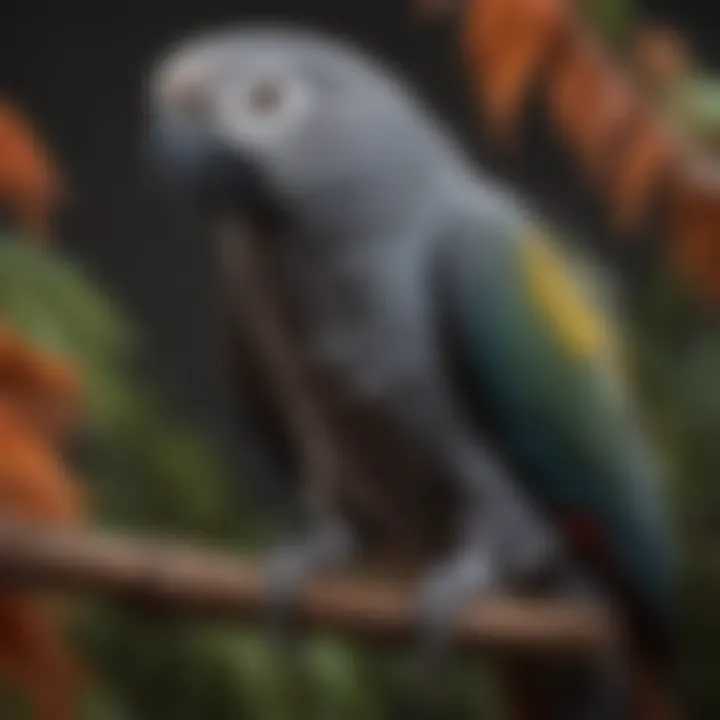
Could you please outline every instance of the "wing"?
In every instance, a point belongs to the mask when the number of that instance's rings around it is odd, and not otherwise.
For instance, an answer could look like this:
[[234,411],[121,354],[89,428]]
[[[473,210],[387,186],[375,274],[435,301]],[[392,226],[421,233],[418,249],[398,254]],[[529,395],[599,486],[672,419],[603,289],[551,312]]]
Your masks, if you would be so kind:
[[657,486],[659,471],[643,437],[624,382],[613,329],[606,316],[588,303],[552,241],[523,219],[498,220],[497,212],[491,223],[468,225],[442,243],[439,276],[440,303],[449,365],[461,397],[465,399],[475,418],[491,419],[496,434],[530,494],[566,532],[579,552],[602,570],[608,570],[645,612],[667,618],[673,586],[667,527]]

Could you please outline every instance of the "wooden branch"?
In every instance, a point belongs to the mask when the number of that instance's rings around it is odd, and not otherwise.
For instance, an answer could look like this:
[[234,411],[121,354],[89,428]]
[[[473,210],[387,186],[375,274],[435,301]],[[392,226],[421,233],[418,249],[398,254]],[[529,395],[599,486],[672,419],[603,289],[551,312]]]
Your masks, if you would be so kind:
[[[99,532],[37,527],[3,517],[0,521],[0,585],[7,587],[34,587],[95,594],[168,612],[197,614],[253,622],[262,621],[264,608],[264,575],[261,561],[230,556],[156,539],[132,539]],[[543,652],[588,657],[613,648],[616,634],[607,612],[597,606],[567,601],[524,601],[507,598],[487,599],[459,618],[456,636],[459,649],[530,653]],[[412,612],[412,584],[356,577],[320,578],[302,593],[295,610],[302,628],[337,633],[361,640],[405,642],[412,639],[415,628]]]

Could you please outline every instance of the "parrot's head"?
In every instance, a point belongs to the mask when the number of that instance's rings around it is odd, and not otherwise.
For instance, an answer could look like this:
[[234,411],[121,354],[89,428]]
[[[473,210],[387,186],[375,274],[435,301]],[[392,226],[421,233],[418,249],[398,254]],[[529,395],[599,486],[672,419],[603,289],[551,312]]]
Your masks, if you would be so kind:
[[399,81],[366,56],[338,41],[311,32],[291,29],[251,28],[220,31],[185,43],[164,56],[150,79],[150,99],[153,145],[167,175],[202,207],[218,212],[231,210],[246,215],[269,212],[303,221],[352,226],[383,220],[411,201],[441,173],[438,155],[446,150],[430,118],[422,112],[414,95]]

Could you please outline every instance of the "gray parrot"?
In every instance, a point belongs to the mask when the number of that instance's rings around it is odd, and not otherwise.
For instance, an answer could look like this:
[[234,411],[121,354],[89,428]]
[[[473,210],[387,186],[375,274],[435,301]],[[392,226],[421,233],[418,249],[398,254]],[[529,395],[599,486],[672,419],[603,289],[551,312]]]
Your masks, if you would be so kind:
[[[364,556],[428,568],[417,597],[422,651],[431,656],[446,645],[454,616],[478,595],[508,588],[539,588],[555,594],[592,593],[612,600],[626,619],[634,647],[652,667],[672,642],[674,587],[672,545],[658,486],[659,466],[636,420],[622,376],[617,336],[608,314],[586,297],[560,246],[521,203],[477,170],[420,100],[399,78],[345,43],[303,30],[261,27],[218,31],[182,44],[162,58],[149,83],[152,138],[167,177],[214,225],[220,242],[230,320],[244,391],[241,404],[258,443],[296,479],[308,511],[308,536],[279,550],[271,563],[269,598],[279,617],[288,613],[294,593],[310,576]],[[590,680],[566,680],[561,692],[542,682],[543,719],[631,717],[631,693],[614,668],[595,669]]]

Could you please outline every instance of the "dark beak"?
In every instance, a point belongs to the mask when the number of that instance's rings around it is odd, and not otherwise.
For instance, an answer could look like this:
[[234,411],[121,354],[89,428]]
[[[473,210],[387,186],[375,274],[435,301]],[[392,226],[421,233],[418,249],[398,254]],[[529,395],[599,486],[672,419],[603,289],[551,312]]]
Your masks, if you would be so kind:
[[186,121],[169,118],[159,118],[154,121],[149,137],[148,147],[151,164],[160,180],[183,202],[190,201],[207,210],[216,210],[236,207],[251,195],[256,184],[256,178],[250,163],[240,157],[206,130]]

